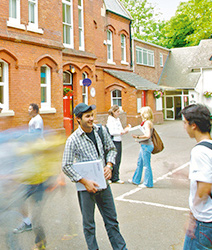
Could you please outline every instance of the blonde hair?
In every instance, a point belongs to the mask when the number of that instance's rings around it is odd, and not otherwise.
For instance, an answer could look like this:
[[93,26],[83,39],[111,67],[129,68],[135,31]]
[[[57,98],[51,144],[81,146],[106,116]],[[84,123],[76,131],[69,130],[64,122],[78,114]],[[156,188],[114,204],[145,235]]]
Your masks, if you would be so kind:
[[154,117],[153,119],[153,113],[152,109],[148,106],[144,107],[142,107],[139,111],[139,112],[141,115],[142,120],[148,120],[153,121]]
[[118,110],[119,108],[119,106],[117,105],[113,105],[108,111],[109,115],[114,116],[114,112]]

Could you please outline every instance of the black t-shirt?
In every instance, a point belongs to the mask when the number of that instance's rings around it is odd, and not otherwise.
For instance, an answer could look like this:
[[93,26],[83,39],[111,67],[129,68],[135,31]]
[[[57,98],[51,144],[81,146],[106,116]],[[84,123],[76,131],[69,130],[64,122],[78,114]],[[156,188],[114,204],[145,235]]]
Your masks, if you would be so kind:
[[93,142],[97,150],[98,154],[98,156],[99,154],[100,156],[99,151],[97,144],[96,138],[94,132],[94,130],[91,131],[93,132],[87,133],[86,134]]

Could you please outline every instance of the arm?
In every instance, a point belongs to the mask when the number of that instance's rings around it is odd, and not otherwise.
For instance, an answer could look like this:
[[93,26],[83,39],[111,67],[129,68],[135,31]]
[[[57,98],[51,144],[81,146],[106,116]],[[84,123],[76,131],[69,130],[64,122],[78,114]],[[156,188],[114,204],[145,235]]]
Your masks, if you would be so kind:
[[65,148],[63,158],[62,169],[65,174],[74,182],[79,182],[83,184],[88,192],[96,193],[97,191],[98,184],[96,182],[88,180],[79,175],[73,167],[73,162],[75,158],[75,144],[70,137],[69,139],[68,137]]
[[200,201],[204,201],[208,199],[209,198],[207,197],[211,195],[212,185],[211,183],[208,183],[197,181],[197,190],[195,198],[195,204],[197,205]]
[[133,138],[138,139],[142,139],[147,140],[151,138],[151,131],[152,123],[150,121],[146,121],[144,127],[145,125],[145,129],[144,134],[139,136],[133,135]]
[[82,176],[77,173],[73,167],[73,163],[75,158],[75,144],[70,137],[67,140],[64,151],[62,163],[62,171],[74,182],[78,182],[81,178],[82,180]]

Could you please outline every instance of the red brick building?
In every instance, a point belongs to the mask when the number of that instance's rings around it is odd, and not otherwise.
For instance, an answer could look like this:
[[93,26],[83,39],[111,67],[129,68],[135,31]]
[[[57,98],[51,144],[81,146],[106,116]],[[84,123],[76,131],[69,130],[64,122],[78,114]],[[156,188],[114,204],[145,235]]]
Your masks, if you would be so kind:
[[[157,59],[153,68],[135,64],[134,71],[140,75],[133,73],[133,58],[136,58],[133,51],[136,44],[141,41],[134,41],[134,47],[132,43],[130,26],[131,22],[131,17],[118,0],[99,0],[87,1],[81,0],[77,1],[69,0],[52,0],[50,5],[48,0],[17,0],[13,1],[1,0],[0,5],[0,101],[4,107],[0,117],[1,121],[0,130],[20,126],[27,125],[29,118],[27,110],[30,103],[34,102],[39,104],[41,116],[44,120],[45,128],[61,129],[65,126],[68,134],[75,128],[72,111],[74,106],[81,102],[89,104],[97,104],[96,115],[97,122],[105,123],[107,116],[107,110],[114,104],[118,104],[123,110],[123,122],[135,125],[139,122],[135,119],[139,106],[150,105],[156,113],[153,91],[158,88],[157,82],[162,68],[156,67]],[[63,97],[63,87],[71,91]],[[149,75],[149,70],[156,72],[153,77]],[[155,50],[162,52],[162,48],[157,48],[153,46]],[[168,52],[164,50],[164,59]],[[145,43],[145,47],[152,46]]]
[[[62,24],[57,21],[62,19],[62,3],[58,0],[52,0],[50,5],[46,8],[48,1],[20,0],[15,1],[1,0],[0,5],[0,97],[0,101],[4,107],[0,117],[1,121],[1,130],[13,127],[22,126],[27,124],[29,120],[28,111],[29,104],[33,102],[38,103],[40,107],[40,112],[44,120],[45,127],[54,128],[63,128],[63,119],[62,92],[63,87],[61,82],[62,76],[61,66],[62,64],[62,51],[63,47],[62,40]],[[51,22],[48,20],[51,15]]]

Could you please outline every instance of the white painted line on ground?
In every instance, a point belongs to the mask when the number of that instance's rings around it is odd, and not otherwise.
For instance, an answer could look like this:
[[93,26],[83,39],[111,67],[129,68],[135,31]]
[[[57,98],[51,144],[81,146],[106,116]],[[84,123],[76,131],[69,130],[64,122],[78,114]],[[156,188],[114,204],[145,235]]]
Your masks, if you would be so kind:
[[[153,181],[155,183],[161,180],[165,179],[175,173],[183,169],[189,165],[189,162],[186,163],[179,167],[171,171],[170,171],[162,176],[157,178],[157,179]],[[141,190],[142,189],[143,189],[142,187],[138,187],[134,189],[132,189],[132,190],[128,192],[123,194],[120,196],[116,198],[115,199],[115,200],[124,201],[125,201],[125,200],[124,198],[137,192]],[[131,200],[126,200],[127,201],[129,202]]]
[[171,209],[181,211],[186,211],[186,212],[190,210],[188,208],[178,207],[167,205],[162,204],[158,203],[147,202],[143,201],[132,200],[126,199],[121,199],[121,201],[123,201],[131,203],[143,204],[148,205],[159,207]]

